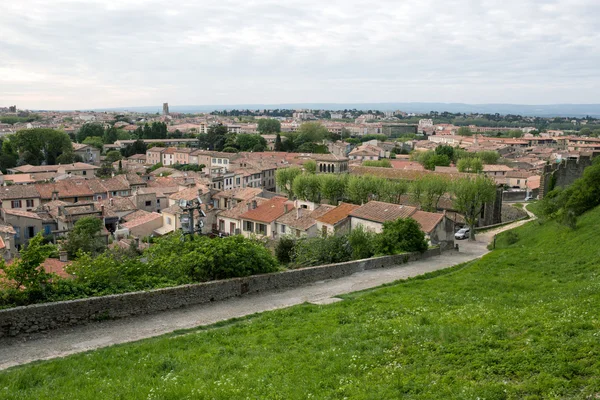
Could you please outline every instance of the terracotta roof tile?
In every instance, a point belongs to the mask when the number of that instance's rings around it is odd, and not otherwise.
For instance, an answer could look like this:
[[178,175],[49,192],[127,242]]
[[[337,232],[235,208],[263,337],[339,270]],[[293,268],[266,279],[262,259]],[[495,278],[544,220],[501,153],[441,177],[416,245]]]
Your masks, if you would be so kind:
[[419,223],[422,231],[428,234],[432,232],[439,223],[443,220],[444,214],[438,213],[434,213],[418,210],[410,217],[414,219]]
[[289,199],[282,197],[275,197],[258,206],[254,209],[248,211],[241,215],[240,218],[245,219],[262,222],[270,223],[277,219],[285,213],[284,205]]
[[380,222],[393,221],[399,218],[407,218],[413,215],[417,211],[416,207],[407,206],[395,204],[376,201],[371,201],[352,211],[349,215],[353,217],[359,218],[376,222]]
[[360,207],[361,206],[353,204],[347,203],[341,203],[339,206],[327,212],[323,215],[317,218],[317,220],[325,224],[334,225],[347,218],[351,212]]

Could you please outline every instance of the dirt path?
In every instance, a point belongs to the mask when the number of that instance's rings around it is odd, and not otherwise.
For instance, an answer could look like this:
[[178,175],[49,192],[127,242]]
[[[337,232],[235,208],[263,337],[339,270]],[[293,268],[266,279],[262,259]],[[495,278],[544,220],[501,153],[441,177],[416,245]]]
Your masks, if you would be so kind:
[[521,221],[490,231],[479,234],[475,242],[459,241],[460,250],[448,252],[443,255],[390,268],[365,271],[343,278],[318,282],[298,288],[264,293],[226,300],[221,302],[194,306],[148,315],[117,320],[100,322],[13,338],[0,339],[0,369],[31,362],[37,360],[50,359],[121,343],[129,342],[156,336],[177,330],[212,324],[220,321],[266,311],[288,307],[306,302],[317,304],[327,304],[340,300],[334,296],[371,288],[403,279],[446,268],[481,257],[488,252],[487,245],[496,233],[527,223],[530,219]]

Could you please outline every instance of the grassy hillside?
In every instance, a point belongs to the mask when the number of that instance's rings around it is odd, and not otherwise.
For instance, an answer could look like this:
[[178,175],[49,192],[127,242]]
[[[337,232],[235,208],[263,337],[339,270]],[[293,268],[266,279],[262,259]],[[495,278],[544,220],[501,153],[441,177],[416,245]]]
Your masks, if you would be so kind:
[[387,399],[396,398],[483,399],[600,398],[600,248],[596,231],[600,224],[600,208],[582,217],[576,232],[550,222],[542,225],[535,221],[498,238],[497,250],[478,261],[441,273],[347,296],[345,301],[325,306],[305,305],[267,313],[209,328],[139,342],[11,369],[0,374],[0,398],[13,399],[116,399],[183,399],[264,399]]

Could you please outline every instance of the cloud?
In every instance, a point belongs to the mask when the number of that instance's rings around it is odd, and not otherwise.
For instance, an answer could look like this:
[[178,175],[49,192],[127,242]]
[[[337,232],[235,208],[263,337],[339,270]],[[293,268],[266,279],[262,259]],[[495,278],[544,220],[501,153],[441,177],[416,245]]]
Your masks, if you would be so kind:
[[596,68],[600,63],[600,32],[596,22],[600,14],[598,0],[424,0],[363,2],[352,0],[323,2],[315,0],[194,1],[173,3],[154,1],[57,1],[23,0],[5,5],[0,16],[0,104],[18,103],[23,108],[81,108],[162,104],[212,104],[300,102],[368,102],[417,101],[543,103],[596,102],[600,81]]

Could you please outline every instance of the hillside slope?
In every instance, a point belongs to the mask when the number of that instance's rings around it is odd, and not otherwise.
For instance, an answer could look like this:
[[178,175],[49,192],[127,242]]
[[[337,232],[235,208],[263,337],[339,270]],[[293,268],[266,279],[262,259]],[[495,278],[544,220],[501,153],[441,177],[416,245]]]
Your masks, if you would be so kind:
[[600,223],[600,208],[582,216],[576,232],[549,221],[542,225],[536,221],[499,236],[496,250],[478,261],[437,274],[347,296],[345,301],[325,306],[305,305],[267,313],[209,328],[109,348],[56,360],[14,368],[0,374],[0,398],[15,399],[75,398],[79,399],[120,398],[210,398],[223,399],[240,398],[325,399],[344,398],[373,399],[396,398],[484,399],[525,398],[597,398],[600,394],[600,248],[596,233]]

